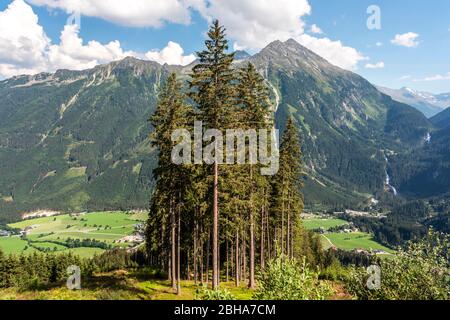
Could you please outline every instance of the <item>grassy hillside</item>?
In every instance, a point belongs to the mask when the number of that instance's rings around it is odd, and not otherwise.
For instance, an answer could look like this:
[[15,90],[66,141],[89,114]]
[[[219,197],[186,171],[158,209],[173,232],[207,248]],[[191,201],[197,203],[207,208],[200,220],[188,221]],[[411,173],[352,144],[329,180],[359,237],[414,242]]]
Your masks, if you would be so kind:
[[[331,233],[321,236],[325,239],[324,244],[330,243],[334,246],[340,249],[345,250],[352,250],[359,249],[368,251],[375,250],[379,250],[390,253],[394,251],[378,243],[371,235],[366,233],[357,232],[355,233]],[[329,245],[325,246],[329,248]]]
[[[142,213],[108,212],[101,212],[97,213],[91,213],[74,216],[68,215],[31,219],[8,225],[12,228],[27,231],[26,235],[21,237],[17,236],[5,237],[0,237],[0,248],[7,254],[30,254],[37,251],[42,252],[60,253],[63,252],[72,252],[82,257],[89,257],[102,252],[106,249],[118,247],[127,247],[135,245],[132,241],[124,238],[134,233],[136,229],[136,225],[143,224],[146,219],[146,214]],[[129,240],[126,242],[118,241],[122,239]]]
[[345,226],[349,224],[347,221],[341,219],[327,218],[308,218],[302,221],[304,226],[308,230],[317,230],[321,229],[327,232],[325,234],[321,234],[322,244],[326,250],[332,247],[344,250],[364,250],[368,251],[373,250],[380,250],[389,253],[393,253],[393,251],[377,242],[371,234],[362,232],[342,233],[332,232],[328,232],[330,229],[338,227]]
[[345,221],[340,219],[305,219],[303,222],[303,226],[308,230],[316,230],[322,228],[325,230],[328,230],[335,227],[342,226],[347,224],[349,223]]

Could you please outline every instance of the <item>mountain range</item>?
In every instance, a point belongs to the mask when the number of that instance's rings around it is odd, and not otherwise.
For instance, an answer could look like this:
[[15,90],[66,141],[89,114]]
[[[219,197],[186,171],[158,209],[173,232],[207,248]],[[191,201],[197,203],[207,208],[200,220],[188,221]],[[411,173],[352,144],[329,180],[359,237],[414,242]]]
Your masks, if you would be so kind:
[[410,88],[405,87],[398,90],[392,89],[387,88],[378,86],[378,90],[393,98],[395,100],[412,106],[416,108],[423,113],[427,118],[431,118],[450,106],[450,93],[438,94],[434,94],[426,92],[417,91]]
[[[151,147],[148,137],[152,130],[148,120],[155,109],[158,89],[167,76],[173,71],[186,78],[192,67],[171,66],[129,58],[83,71],[60,70],[55,73],[44,73],[32,76],[19,76],[0,82],[0,222],[17,219],[21,213],[39,210],[79,211],[147,208],[153,185],[152,170],[155,164],[155,150]],[[254,56],[240,51],[236,67],[251,61],[266,79],[271,91],[273,103],[277,105],[275,118],[278,128],[283,129],[289,116],[294,118],[302,137],[305,168],[307,172],[304,193],[307,206],[315,210],[330,208],[357,208],[387,197],[394,197],[392,182],[402,192],[419,199],[439,195],[443,192],[410,192],[412,185],[424,185],[409,171],[400,169],[402,156],[409,165],[414,166],[417,152],[427,157],[426,148],[433,148],[433,152],[443,152],[448,149],[449,130],[438,128],[419,111],[384,94],[361,76],[334,66],[293,40],[273,42]],[[436,186],[450,185],[440,158],[431,166],[440,172],[435,179]]]

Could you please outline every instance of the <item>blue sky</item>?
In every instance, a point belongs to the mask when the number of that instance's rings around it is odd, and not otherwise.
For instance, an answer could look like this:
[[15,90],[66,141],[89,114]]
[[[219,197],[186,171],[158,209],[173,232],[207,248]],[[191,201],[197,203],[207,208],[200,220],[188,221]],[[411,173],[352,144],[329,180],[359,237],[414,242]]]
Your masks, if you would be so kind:
[[[0,76],[4,78],[15,74],[51,71],[60,68],[82,69],[130,55],[161,62],[186,64],[193,59],[192,54],[202,47],[209,20],[218,17],[228,28],[231,42],[237,48],[244,48],[253,54],[273,40],[292,37],[337,65],[355,71],[376,84],[394,88],[405,86],[436,93],[450,92],[450,0],[423,1],[391,0],[366,1],[362,0],[331,1],[327,0],[275,0],[262,3],[254,0],[122,0],[0,0]],[[381,11],[381,30],[371,30],[367,29],[367,8],[371,5],[377,5]],[[75,9],[81,13],[81,27],[66,27],[67,19]]]

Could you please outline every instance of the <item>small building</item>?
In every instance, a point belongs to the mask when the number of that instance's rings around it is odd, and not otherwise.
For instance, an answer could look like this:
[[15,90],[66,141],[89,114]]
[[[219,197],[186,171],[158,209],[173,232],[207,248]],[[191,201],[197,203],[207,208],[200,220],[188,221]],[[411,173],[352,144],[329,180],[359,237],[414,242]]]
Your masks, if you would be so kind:
[[0,237],[8,237],[12,234],[11,233],[5,230],[0,230]]

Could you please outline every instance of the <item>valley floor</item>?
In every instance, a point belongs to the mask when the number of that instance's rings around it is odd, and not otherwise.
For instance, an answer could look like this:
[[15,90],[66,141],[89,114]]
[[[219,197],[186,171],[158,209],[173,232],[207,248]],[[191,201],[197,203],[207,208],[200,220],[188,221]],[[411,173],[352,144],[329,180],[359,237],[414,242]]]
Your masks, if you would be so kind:
[[[140,245],[143,241],[142,229],[147,218],[147,212],[95,212],[93,213],[67,214],[48,217],[40,217],[24,220],[20,222],[8,225],[11,228],[20,230],[20,234],[0,238],[0,248],[6,254],[27,255],[35,252],[52,253],[66,253],[71,252],[83,258],[90,258],[96,254],[100,254],[108,248],[128,248]],[[86,241],[91,243],[86,245]]]

